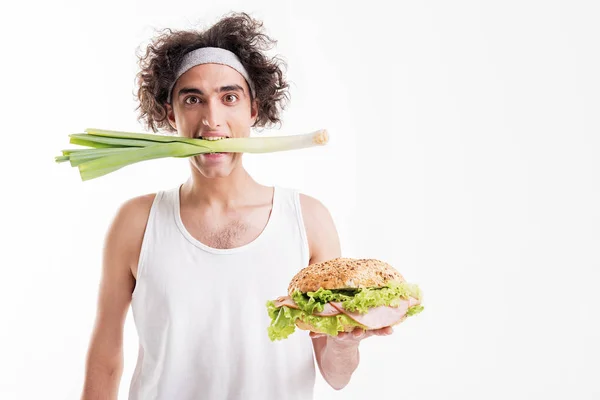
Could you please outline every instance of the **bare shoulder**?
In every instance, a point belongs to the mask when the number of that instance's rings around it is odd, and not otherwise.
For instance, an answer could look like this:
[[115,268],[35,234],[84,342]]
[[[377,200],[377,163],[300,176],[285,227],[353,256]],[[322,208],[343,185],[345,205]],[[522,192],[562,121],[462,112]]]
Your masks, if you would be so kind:
[[122,203],[118,209],[113,219],[107,234],[106,241],[106,248],[111,253],[106,255],[111,258],[117,258],[130,267],[135,278],[137,274],[137,265],[140,251],[151,208],[157,194],[153,193],[139,196],[129,199]]
[[112,227],[117,228],[112,232],[121,235],[130,234],[145,228],[153,202],[157,194],[145,194],[127,200],[120,205],[113,220]]
[[142,195],[129,199],[122,203],[118,210],[117,215],[119,217],[128,219],[132,222],[132,220],[144,219],[148,216],[152,205],[156,196],[156,193]]
[[300,202],[311,256],[310,260],[310,264],[326,261],[340,256],[341,252],[339,238],[335,224],[330,211],[322,202],[314,197],[301,193],[300,196]]
[[333,224],[333,220],[329,210],[320,200],[306,194],[300,193],[300,202],[304,221],[307,226],[307,229],[312,228],[322,228],[325,226]]

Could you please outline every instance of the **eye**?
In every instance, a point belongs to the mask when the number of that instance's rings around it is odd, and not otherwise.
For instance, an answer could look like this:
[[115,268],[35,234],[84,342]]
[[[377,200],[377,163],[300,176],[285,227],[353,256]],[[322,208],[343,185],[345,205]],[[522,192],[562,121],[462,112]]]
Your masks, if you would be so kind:
[[226,103],[234,103],[238,100],[238,96],[234,94],[228,94],[224,96],[224,99]]
[[196,96],[190,96],[186,98],[185,97],[184,102],[186,104],[196,104],[200,103],[200,99]]

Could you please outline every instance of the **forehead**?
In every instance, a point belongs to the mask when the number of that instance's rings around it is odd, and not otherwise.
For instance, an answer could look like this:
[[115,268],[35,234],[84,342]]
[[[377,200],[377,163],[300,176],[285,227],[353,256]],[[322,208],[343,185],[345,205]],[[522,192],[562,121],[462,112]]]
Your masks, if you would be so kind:
[[234,69],[226,65],[216,64],[210,64],[197,65],[193,67],[180,76],[175,87],[194,86],[202,89],[211,90],[225,85],[238,84],[247,90],[247,85],[243,76]]

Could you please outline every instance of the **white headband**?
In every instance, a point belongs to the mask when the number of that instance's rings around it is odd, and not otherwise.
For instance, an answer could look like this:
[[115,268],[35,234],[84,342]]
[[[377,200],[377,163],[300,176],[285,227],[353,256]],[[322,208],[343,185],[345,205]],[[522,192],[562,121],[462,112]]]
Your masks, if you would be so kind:
[[225,49],[213,47],[204,47],[191,51],[185,55],[177,72],[174,80],[169,89],[167,102],[171,104],[171,94],[176,82],[180,76],[193,67],[198,65],[210,63],[226,65],[234,69],[243,76],[248,84],[253,97],[255,97],[255,90],[254,85],[249,76],[249,75],[239,59],[233,52]]

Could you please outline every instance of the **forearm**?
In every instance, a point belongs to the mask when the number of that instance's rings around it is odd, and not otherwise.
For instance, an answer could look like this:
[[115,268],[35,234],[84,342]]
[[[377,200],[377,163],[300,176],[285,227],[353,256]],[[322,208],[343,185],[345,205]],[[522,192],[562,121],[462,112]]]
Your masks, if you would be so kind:
[[315,348],[317,363],[324,378],[333,389],[339,390],[345,387],[349,382],[352,375],[358,366],[360,358],[358,346],[358,342],[341,342],[327,337],[316,339]]
[[118,396],[118,390],[122,373],[122,367],[121,363],[115,364],[108,364],[93,360],[89,360],[86,366],[86,372],[84,385],[81,400],[117,400]]

